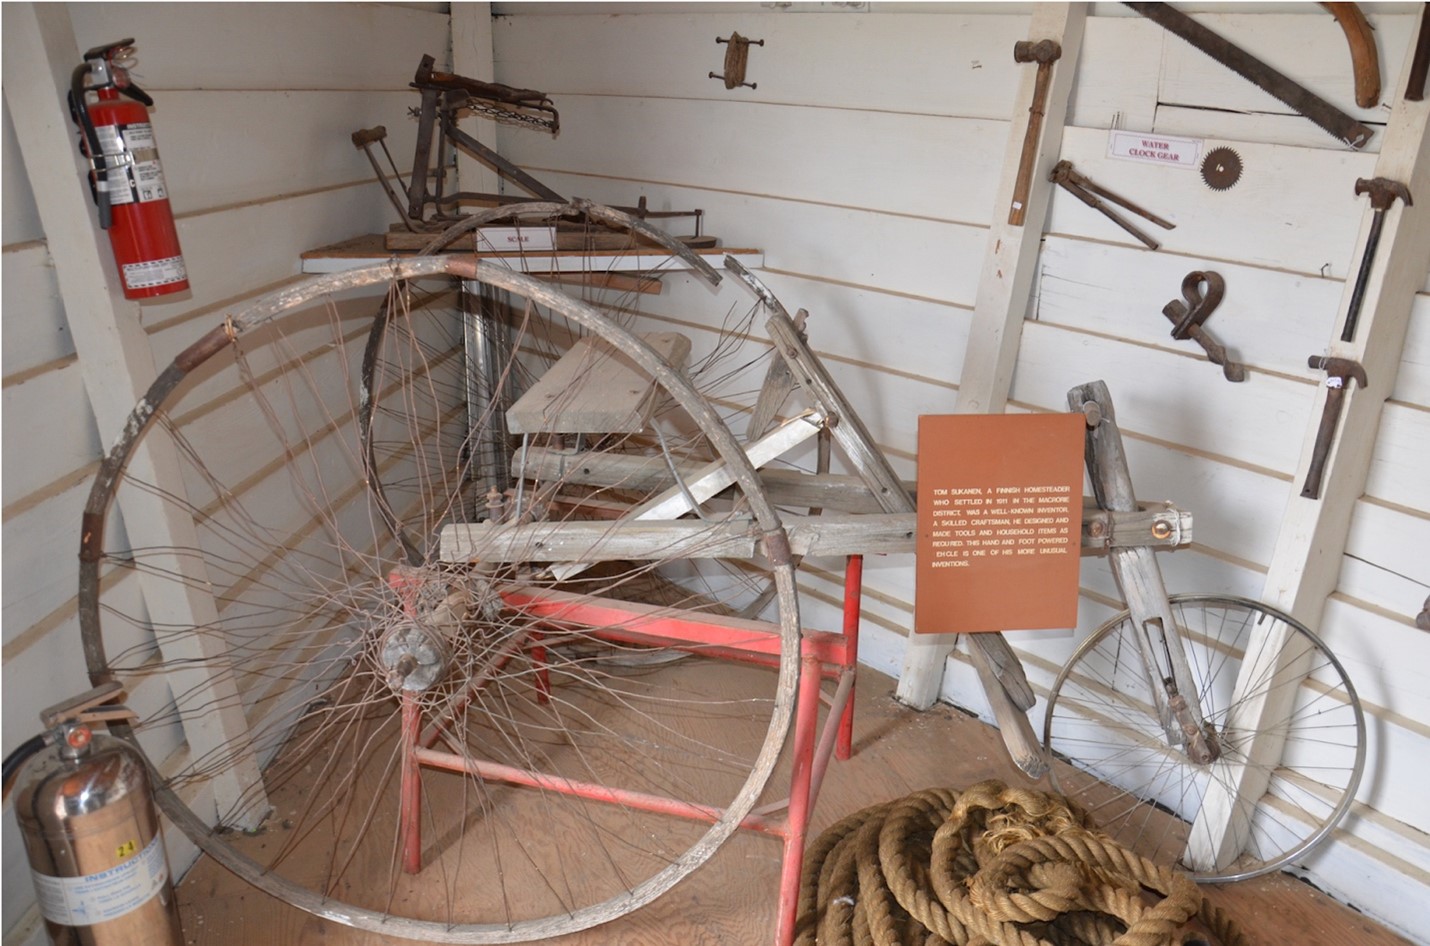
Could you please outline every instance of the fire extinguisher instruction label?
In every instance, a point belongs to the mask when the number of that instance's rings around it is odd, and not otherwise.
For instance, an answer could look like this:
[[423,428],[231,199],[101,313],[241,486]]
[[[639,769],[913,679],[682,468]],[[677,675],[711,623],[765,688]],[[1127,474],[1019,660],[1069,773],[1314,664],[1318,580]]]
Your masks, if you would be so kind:
[[46,919],[63,926],[85,926],[121,917],[137,909],[161,892],[168,880],[167,864],[160,836],[156,835],[139,854],[105,871],[80,877],[56,877],[32,872],[41,912]]
[[167,192],[161,165],[159,161],[153,129],[151,123],[136,123],[125,125],[96,126],[102,151],[111,165],[107,175],[109,182],[110,202],[114,205],[149,202],[167,199]]
[[187,278],[186,267],[182,256],[175,256],[170,258],[132,263],[123,265],[123,276],[125,285],[132,289],[141,289],[181,282]]
[[152,124],[147,122],[113,125],[97,125],[96,129],[104,154],[119,154],[126,151],[133,152],[148,149],[154,149],[156,145]]
[[162,169],[157,159],[150,161],[137,161],[133,166],[133,186],[140,202],[147,202],[168,199]]

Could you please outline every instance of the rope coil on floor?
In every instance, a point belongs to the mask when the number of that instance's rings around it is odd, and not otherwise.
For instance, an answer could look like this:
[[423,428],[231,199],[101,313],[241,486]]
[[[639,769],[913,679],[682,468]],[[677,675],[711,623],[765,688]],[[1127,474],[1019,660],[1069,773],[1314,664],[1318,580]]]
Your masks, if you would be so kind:
[[795,946],[1178,946],[1209,935],[1192,931],[1195,920],[1222,946],[1250,946],[1250,942],[1220,910],[1209,905],[1186,874],[1160,867],[1096,831],[1087,816],[1062,797],[989,780],[959,792],[933,788],[853,813],[822,833],[805,854]]

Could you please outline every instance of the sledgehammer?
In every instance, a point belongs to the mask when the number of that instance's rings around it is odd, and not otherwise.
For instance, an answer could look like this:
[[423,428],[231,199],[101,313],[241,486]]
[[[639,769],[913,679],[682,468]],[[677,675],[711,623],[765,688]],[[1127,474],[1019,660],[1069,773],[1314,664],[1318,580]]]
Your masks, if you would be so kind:
[[1061,57],[1062,49],[1056,41],[1046,39],[1037,42],[1019,41],[1015,43],[1014,61],[1018,63],[1037,63],[1035,86],[1029,110],[1029,117],[1015,183],[1008,221],[1009,225],[1021,227],[1024,222],[1033,169],[1037,154],[1037,145],[1049,91],[1053,63]]

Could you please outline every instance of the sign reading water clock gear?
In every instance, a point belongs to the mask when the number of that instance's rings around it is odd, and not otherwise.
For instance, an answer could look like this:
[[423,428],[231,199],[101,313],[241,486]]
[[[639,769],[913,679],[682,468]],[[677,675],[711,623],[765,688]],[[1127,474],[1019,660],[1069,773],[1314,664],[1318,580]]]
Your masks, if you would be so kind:
[[1109,157],[1188,169],[1197,168],[1204,144],[1203,139],[1137,133],[1113,129],[1109,133],[1107,153]]
[[914,630],[919,633],[959,633],[1076,626],[1077,618],[1085,417],[1081,413],[1012,415],[924,415],[919,418],[916,585]]

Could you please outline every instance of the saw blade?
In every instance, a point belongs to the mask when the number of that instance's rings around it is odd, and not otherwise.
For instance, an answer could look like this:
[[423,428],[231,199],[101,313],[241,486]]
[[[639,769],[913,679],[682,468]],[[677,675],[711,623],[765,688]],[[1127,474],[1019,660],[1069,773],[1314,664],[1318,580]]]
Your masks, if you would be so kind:
[[1163,3],[1125,2],[1124,5],[1153,21],[1226,67],[1259,87],[1352,148],[1362,148],[1374,133],[1371,129],[1266,64],[1237,47],[1187,15]]
[[1203,181],[1210,188],[1217,191],[1224,191],[1235,185],[1240,179],[1242,171],[1242,162],[1238,153],[1233,149],[1226,147],[1217,147],[1208,152],[1204,158],[1200,170]]

